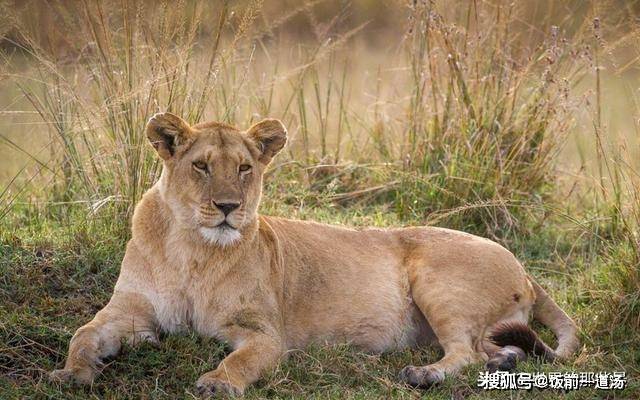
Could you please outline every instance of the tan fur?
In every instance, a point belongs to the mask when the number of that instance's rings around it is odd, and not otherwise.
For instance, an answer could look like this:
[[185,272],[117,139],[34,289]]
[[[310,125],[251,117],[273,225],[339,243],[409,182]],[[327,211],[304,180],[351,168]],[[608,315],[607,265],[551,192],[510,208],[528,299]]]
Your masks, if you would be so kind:
[[[552,327],[560,338],[561,356],[568,356],[577,348],[576,326],[531,279],[511,253],[494,242],[462,232],[432,227],[397,229],[356,229],[257,215],[263,172],[274,155],[286,144],[286,130],[278,120],[266,120],[243,132],[217,122],[191,126],[176,116],[161,113],[150,120],[146,133],[165,162],[162,177],[144,196],[134,212],[132,232],[111,301],[94,319],[76,332],[70,344],[69,354],[64,369],[52,372],[55,378],[91,383],[99,369],[101,358],[117,353],[122,338],[132,342],[157,339],[157,331],[175,332],[188,329],[229,342],[235,349],[212,371],[201,376],[196,385],[202,394],[218,391],[239,395],[266,370],[274,367],[287,349],[302,348],[312,342],[325,343],[349,342],[367,351],[377,352],[438,342],[446,352],[442,359],[430,365],[403,369],[402,378],[412,384],[433,384],[471,362],[487,359],[487,353],[497,350],[486,343],[486,331],[502,321],[527,321],[533,307],[546,313],[541,320]],[[240,205],[225,218],[219,207],[222,203]],[[225,220],[231,227],[216,228]],[[536,303],[536,298],[543,298],[543,305]]]

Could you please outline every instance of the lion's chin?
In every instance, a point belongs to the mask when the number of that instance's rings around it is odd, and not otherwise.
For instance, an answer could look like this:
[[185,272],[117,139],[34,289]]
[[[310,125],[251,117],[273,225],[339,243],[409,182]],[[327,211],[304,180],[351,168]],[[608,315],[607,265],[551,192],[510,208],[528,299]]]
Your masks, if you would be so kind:
[[238,230],[226,225],[227,226],[209,227],[200,227],[199,231],[202,236],[208,243],[217,245],[222,247],[231,245],[240,240],[241,234]]

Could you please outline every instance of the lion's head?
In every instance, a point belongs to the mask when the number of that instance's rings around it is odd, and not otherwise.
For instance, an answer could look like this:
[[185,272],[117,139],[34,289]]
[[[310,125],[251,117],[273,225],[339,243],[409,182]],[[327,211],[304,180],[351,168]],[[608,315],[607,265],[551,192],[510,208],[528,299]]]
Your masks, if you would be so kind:
[[205,123],[192,126],[178,116],[168,113],[161,113],[153,116],[147,124],[146,135],[164,163],[160,186],[161,194],[181,225],[198,231],[203,238],[211,243],[223,246],[229,245],[241,239],[243,229],[256,219],[262,189],[262,177],[266,167],[286,143],[286,129],[280,121],[273,119],[262,120],[244,132],[222,123]]

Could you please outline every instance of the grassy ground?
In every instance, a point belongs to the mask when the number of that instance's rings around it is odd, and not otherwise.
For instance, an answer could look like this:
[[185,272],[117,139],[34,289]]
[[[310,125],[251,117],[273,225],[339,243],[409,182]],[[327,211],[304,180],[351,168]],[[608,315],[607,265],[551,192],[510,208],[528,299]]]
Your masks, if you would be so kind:
[[[188,334],[164,336],[158,348],[147,344],[134,348],[126,347],[121,356],[107,362],[107,367],[91,388],[79,388],[48,383],[45,374],[63,363],[68,343],[75,329],[90,319],[107,301],[117,276],[119,264],[128,235],[125,220],[98,219],[82,220],[82,209],[63,220],[38,223],[38,215],[31,215],[30,206],[3,223],[0,243],[0,343],[2,343],[0,389],[3,398],[192,398],[192,385],[201,374],[215,367],[229,349],[222,343]],[[640,393],[639,372],[638,333],[621,326],[611,326],[598,320],[601,305],[589,293],[594,290],[605,290],[593,286],[595,274],[601,274],[608,268],[606,261],[598,257],[590,258],[587,242],[575,245],[572,236],[554,226],[543,226],[532,236],[511,242],[510,246],[528,268],[581,327],[584,346],[574,360],[556,365],[542,364],[532,361],[519,365],[518,370],[524,372],[547,371],[627,371],[630,386],[623,392],[610,392],[587,389],[565,393],[550,390],[529,392],[511,391],[487,393],[478,388],[476,382],[481,365],[466,368],[460,376],[448,378],[444,384],[425,392],[404,387],[396,381],[396,375],[403,366],[431,363],[441,355],[438,349],[409,350],[380,355],[365,354],[345,345],[328,348],[315,347],[292,352],[288,360],[246,393],[247,398],[389,398],[416,398],[426,395],[435,398],[579,398],[634,398]],[[329,222],[349,221],[357,225],[377,224],[375,216],[389,213],[383,208],[337,208],[325,204],[302,213],[295,206],[263,210],[272,214],[291,215]],[[550,333],[538,327],[548,342],[554,341]]]
[[[201,374],[214,368],[229,350],[224,344],[192,335],[166,335],[158,346],[125,347],[89,389],[48,383],[46,373],[62,365],[71,335],[108,301],[128,237],[131,212],[136,201],[157,178],[160,167],[142,132],[147,118],[159,110],[178,113],[192,123],[213,119],[245,128],[262,117],[278,117],[287,125],[291,141],[268,172],[262,213],[355,226],[438,225],[483,235],[506,245],[580,326],[583,346],[572,360],[554,365],[531,361],[519,365],[518,371],[626,371],[629,383],[625,391],[526,391],[484,392],[475,384],[482,366],[473,366],[425,392],[398,385],[396,375],[406,364],[428,364],[441,356],[437,348],[369,355],[347,346],[300,349],[245,394],[249,398],[419,398],[640,398],[640,176],[637,162],[640,113],[636,79],[622,80],[639,72],[637,2],[587,2],[542,0],[535,2],[461,2],[457,8],[444,1],[377,4],[365,1],[276,2],[240,1],[209,8],[206,2],[157,3],[141,1],[83,2],[79,10],[63,0],[38,4],[0,1],[0,398],[192,398],[191,386]],[[629,92],[609,91],[607,82],[615,80]],[[535,326],[549,344],[556,340],[547,329]],[[578,146],[571,146],[568,137],[580,138]]]

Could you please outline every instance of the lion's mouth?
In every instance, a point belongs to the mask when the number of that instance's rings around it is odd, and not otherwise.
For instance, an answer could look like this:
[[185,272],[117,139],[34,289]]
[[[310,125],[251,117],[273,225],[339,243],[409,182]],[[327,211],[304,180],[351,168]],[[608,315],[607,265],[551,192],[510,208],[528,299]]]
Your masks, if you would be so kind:
[[236,228],[230,224],[229,224],[227,220],[225,220],[219,224],[215,226],[216,228],[225,229],[238,229]]
[[222,231],[227,230],[237,230],[237,227],[234,226],[225,219],[221,222],[217,224],[216,224],[211,221],[201,221],[199,224],[200,227],[208,229],[218,229]]
[[217,225],[210,227],[202,226],[199,228],[199,232],[206,241],[212,244],[216,244],[222,246],[230,245],[238,241],[241,237],[241,232],[225,220]]

